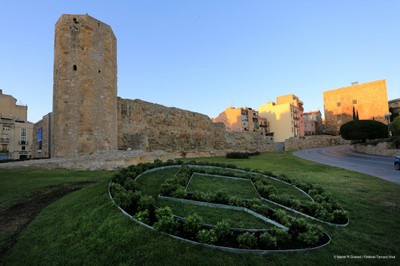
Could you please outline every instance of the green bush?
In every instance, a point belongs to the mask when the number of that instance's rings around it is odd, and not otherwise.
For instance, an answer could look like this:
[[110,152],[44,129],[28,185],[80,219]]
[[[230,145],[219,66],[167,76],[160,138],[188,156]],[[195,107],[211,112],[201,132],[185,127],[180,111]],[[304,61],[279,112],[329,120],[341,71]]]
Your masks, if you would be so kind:
[[230,198],[229,196],[228,204],[232,206],[240,206],[242,200],[239,197],[235,196],[231,196]]
[[173,217],[173,213],[171,208],[168,206],[160,208],[155,211],[155,215],[157,219],[158,220],[159,220],[164,217]]
[[141,197],[139,201],[138,208],[139,211],[151,210],[155,208],[155,202],[156,204],[155,198],[149,195],[145,195]]
[[255,248],[257,245],[257,238],[251,233],[248,232],[240,234],[237,238],[237,241],[239,245],[240,248],[251,249]]
[[175,235],[179,230],[180,225],[178,221],[172,216],[162,216],[154,223],[153,227],[158,231],[160,231]]
[[229,197],[227,193],[223,191],[217,191],[217,192],[214,197],[214,201],[217,203],[226,204],[228,204],[229,200]]
[[276,219],[276,221],[285,226],[290,227],[290,218],[285,211],[281,209],[277,209],[274,213],[274,215]]
[[186,233],[188,237],[193,239],[197,234],[199,232],[203,225],[203,219],[197,214],[195,213],[185,217],[183,228],[184,228],[184,232]]
[[233,159],[248,159],[249,157],[250,156],[246,153],[240,152],[231,152],[226,154],[226,158]]
[[365,143],[367,139],[373,139],[386,138],[388,135],[388,126],[383,123],[378,121],[372,120],[353,120],[343,124],[340,128],[340,133],[343,138],[347,140],[360,140]]
[[348,212],[343,210],[334,210],[333,213],[333,221],[339,223],[346,223],[348,220]]
[[395,137],[391,137],[390,140],[392,142],[396,149],[399,149],[400,147],[400,136],[393,136]]
[[219,242],[224,242],[228,237],[231,233],[230,227],[231,229],[231,224],[230,220],[225,219],[223,220],[218,222],[214,228],[214,231]]
[[290,229],[295,232],[302,233],[302,232],[306,232],[308,228],[307,226],[308,226],[307,222],[302,218],[296,218],[298,219],[293,219],[291,223]]
[[149,211],[147,210],[143,210],[145,211],[140,211],[135,214],[134,217],[137,220],[144,223],[149,224],[150,222],[149,215]]
[[393,135],[394,136],[400,136],[400,117],[397,117],[390,123],[389,128]]
[[263,232],[259,237],[259,244],[260,248],[268,249],[269,248],[275,248],[277,245],[277,238],[273,236],[269,233],[267,232]]
[[271,235],[275,236],[278,244],[284,244],[288,243],[291,239],[291,235],[288,232],[281,228],[275,227],[271,229]]
[[203,229],[198,232],[197,237],[199,241],[199,242],[209,244],[214,244],[216,241],[217,243],[217,237],[215,232],[213,229],[209,230],[205,229]]
[[124,182],[123,188],[124,186],[125,190],[129,190],[133,192],[139,189],[137,184],[134,179],[130,178],[127,178]]

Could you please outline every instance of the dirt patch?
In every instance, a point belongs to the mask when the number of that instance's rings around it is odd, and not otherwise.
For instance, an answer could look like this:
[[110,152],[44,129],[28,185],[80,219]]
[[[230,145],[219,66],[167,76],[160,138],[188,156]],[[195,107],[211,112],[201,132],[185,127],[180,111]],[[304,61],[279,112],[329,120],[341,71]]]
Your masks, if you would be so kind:
[[17,204],[2,212],[0,218],[0,232],[9,232],[12,234],[0,244],[0,266],[5,256],[15,244],[18,236],[41,211],[44,208],[67,194],[80,189],[96,182],[90,181],[86,182],[82,182],[70,183],[47,187],[43,189],[38,193],[35,194],[25,201]]

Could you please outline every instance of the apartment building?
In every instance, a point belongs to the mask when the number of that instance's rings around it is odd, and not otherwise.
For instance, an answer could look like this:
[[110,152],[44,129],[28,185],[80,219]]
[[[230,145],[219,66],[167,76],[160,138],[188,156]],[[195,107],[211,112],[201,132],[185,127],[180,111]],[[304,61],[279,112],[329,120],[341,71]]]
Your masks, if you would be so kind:
[[224,112],[220,113],[218,117],[211,119],[215,123],[220,122],[224,123],[227,131],[248,132],[260,132],[260,134],[264,136],[268,135],[268,124],[266,119],[259,116],[258,111],[248,107],[237,108],[233,107],[229,107],[224,110]]
[[355,82],[350,86],[323,92],[324,101],[326,134],[338,135],[340,130],[341,125],[353,119],[353,108],[358,113],[359,119],[363,120],[372,119],[386,123],[388,122],[385,116],[389,111],[387,93],[386,82],[384,79],[361,84]]
[[269,102],[259,107],[259,116],[265,118],[269,123],[270,131],[272,135],[273,132],[274,141],[278,142],[282,142],[291,137],[304,136],[304,127],[303,114],[304,110],[302,101],[300,101],[298,97],[292,94],[276,97],[276,102]]
[[4,94],[0,89],[0,160],[14,160],[31,158],[32,154],[31,155],[32,136],[33,124],[27,121],[27,106],[17,105],[17,101],[13,96]]
[[400,98],[398,98],[396,99],[391,100],[387,103],[389,103],[389,111],[388,115],[389,115],[390,122],[394,122],[393,121],[396,117],[400,116]]
[[303,113],[304,127],[304,135],[307,136],[314,135],[318,135],[323,133],[323,129],[322,116],[320,110],[316,110],[318,111],[312,111]]

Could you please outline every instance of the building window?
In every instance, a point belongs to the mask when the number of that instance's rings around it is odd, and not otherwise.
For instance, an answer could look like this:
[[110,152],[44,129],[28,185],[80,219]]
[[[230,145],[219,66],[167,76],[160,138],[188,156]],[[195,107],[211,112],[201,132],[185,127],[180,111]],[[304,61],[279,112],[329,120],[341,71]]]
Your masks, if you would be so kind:
[[341,107],[341,102],[337,102],[337,107]]
[[26,137],[26,129],[25,128],[21,128],[21,137]]
[[73,70],[76,71],[77,71],[77,65],[73,65]]
[[24,147],[23,145],[21,148],[22,151],[25,151],[26,149],[25,145]]
[[357,104],[357,100],[354,100],[352,101],[353,105]]

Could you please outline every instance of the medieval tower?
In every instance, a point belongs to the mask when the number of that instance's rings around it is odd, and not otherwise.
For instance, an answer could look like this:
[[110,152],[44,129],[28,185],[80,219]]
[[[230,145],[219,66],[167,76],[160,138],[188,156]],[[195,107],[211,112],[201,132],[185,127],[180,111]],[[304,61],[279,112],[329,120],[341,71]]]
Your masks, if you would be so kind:
[[54,60],[53,107],[52,130],[52,157],[69,157],[89,154],[98,151],[117,150],[117,49],[116,39],[111,27],[87,15],[62,15],[57,22],[55,28]]

